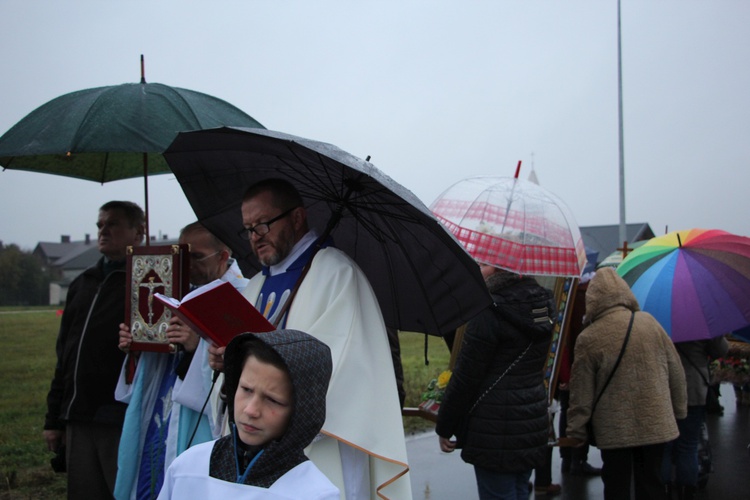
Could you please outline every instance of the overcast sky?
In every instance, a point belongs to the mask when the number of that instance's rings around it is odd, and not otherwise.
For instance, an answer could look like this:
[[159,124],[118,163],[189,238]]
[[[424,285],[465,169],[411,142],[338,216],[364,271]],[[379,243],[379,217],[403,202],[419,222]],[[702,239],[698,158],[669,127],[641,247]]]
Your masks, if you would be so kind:
[[[147,81],[204,92],[235,104],[268,128],[332,143],[361,158],[371,155],[373,164],[416,194],[427,205],[452,184],[473,175],[513,175],[518,159],[523,161],[521,176],[527,177],[533,167],[541,185],[564,199],[581,226],[619,223],[617,44],[617,0],[415,1],[75,1],[4,0],[0,2],[0,62],[0,135],[37,107],[58,96],[81,89],[140,81],[140,54],[145,56]],[[624,132],[627,222],[649,222],[655,233],[695,227],[722,229],[749,236],[748,191],[750,172],[750,2],[743,0],[622,0]],[[94,233],[98,206],[111,199],[129,199],[143,204],[143,180],[116,181],[105,185],[50,175],[7,170],[0,173],[0,240],[32,250],[38,241],[57,241],[65,233],[75,240]],[[151,233],[174,235],[195,217],[173,175],[150,177]]]

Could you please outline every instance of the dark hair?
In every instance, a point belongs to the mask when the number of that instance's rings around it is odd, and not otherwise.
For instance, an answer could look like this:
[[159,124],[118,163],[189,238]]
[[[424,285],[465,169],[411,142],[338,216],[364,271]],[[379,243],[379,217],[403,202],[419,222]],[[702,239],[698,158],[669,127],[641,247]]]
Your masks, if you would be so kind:
[[247,340],[240,345],[237,352],[239,361],[237,379],[239,379],[239,376],[248,358],[252,356],[265,363],[270,364],[283,371],[289,374],[289,370],[285,362],[279,353],[270,346],[258,338]]
[[100,207],[99,211],[108,211],[117,210],[121,211],[127,220],[131,228],[136,227],[141,227],[145,225],[145,215],[141,207],[134,203],[129,201],[109,201]]
[[273,204],[276,208],[288,210],[294,207],[304,206],[303,200],[299,192],[294,185],[284,179],[274,178],[269,178],[258,182],[250,186],[244,193],[242,200],[244,202],[264,192],[269,192],[272,194]]

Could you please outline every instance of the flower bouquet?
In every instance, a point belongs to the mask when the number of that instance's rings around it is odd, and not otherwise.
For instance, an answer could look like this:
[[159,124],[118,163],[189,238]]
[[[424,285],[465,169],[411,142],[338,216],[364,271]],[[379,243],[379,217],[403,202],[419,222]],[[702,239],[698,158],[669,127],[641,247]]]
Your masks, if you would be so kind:
[[741,386],[750,383],[750,362],[747,358],[743,358],[731,356],[717,359],[712,361],[711,366],[712,383],[728,382],[737,386]]
[[452,373],[450,370],[444,370],[438,377],[431,380],[427,386],[427,390],[422,395],[422,400],[419,406],[420,409],[434,416],[437,416],[444,394]]

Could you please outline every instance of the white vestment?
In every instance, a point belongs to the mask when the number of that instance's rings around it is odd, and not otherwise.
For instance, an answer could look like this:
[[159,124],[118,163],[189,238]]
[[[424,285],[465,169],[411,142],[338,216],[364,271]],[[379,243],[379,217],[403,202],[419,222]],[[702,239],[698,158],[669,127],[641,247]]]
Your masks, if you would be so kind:
[[315,466],[311,461],[306,461],[293,468],[273,483],[270,488],[265,488],[228,482],[208,476],[210,459],[214,441],[193,446],[175,459],[167,471],[158,500],[183,499],[220,500],[240,499],[287,500],[335,500],[339,498],[338,490]]
[[[315,441],[304,453],[344,492],[343,476],[352,474],[352,457],[356,458],[356,449],[366,453],[360,460],[369,460],[370,491],[362,492],[357,498],[385,498],[401,500],[412,499],[400,405],[388,338],[377,299],[365,275],[352,259],[338,249],[325,247],[317,253],[310,269],[303,281],[289,311],[286,327],[305,331],[330,346],[333,362],[333,372],[327,396],[327,413],[322,432],[326,437]],[[265,278],[261,272],[251,279],[243,294],[251,303],[255,304]]]

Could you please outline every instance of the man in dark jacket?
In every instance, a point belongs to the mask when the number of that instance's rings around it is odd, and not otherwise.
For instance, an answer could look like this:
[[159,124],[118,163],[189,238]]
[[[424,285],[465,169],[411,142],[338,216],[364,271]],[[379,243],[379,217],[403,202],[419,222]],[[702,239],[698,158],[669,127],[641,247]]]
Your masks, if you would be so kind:
[[[459,356],[439,411],[436,429],[443,452],[451,452],[457,447],[462,447],[461,458],[474,466],[480,499],[499,498],[528,498],[528,481],[533,469],[544,465],[547,450],[548,432],[547,397],[543,379],[543,371],[554,327],[555,308],[551,293],[529,277],[524,277],[482,264],[481,270],[495,303],[468,324]],[[461,428],[463,420],[469,426],[464,439]],[[451,440],[456,435],[459,442]]]
[[98,247],[103,256],[96,265],[83,272],[70,286],[57,340],[57,363],[47,399],[48,411],[45,420],[43,435],[49,449],[56,452],[62,445],[66,445],[66,458],[68,474],[68,499],[111,498],[116,474],[118,446],[126,405],[115,400],[114,391],[125,354],[118,349],[118,326],[125,317],[126,284],[125,261],[127,247],[139,245],[144,237],[144,211],[133,202],[111,201],[100,207],[97,224],[98,230]]

